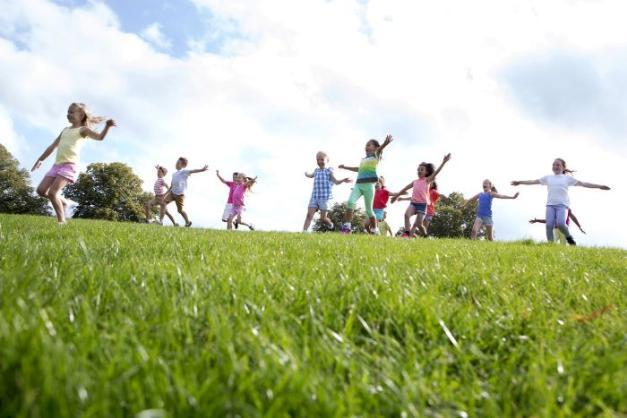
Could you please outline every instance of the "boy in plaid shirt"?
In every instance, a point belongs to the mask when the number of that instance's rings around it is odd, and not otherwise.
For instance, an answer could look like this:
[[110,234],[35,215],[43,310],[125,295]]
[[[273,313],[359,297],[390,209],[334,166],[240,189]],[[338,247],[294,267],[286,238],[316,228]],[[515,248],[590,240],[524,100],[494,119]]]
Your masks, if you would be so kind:
[[303,228],[303,232],[307,232],[316,211],[320,210],[320,216],[321,220],[330,230],[334,230],[334,224],[327,216],[329,202],[332,197],[332,188],[333,184],[348,183],[352,181],[348,177],[338,181],[334,176],[332,167],[326,168],[329,159],[326,153],[321,151],[316,154],[318,168],[315,169],[313,173],[305,173],[306,177],[314,179],[313,191],[310,200],[306,217]]

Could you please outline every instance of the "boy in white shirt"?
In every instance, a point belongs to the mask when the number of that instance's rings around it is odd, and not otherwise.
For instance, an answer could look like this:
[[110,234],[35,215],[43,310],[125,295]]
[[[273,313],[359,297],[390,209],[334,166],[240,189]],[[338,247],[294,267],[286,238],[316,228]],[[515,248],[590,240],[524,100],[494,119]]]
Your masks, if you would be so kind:
[[[187,187],[187,179],[191,174],[203,172],[208,170],[208,165],[205,165],[202,169],[184,170],[188,163],[187,159],[181,156],[176,163],[176,167],[177,171],[172,175],[171,187],[165,198],[165,204],[162,208],[162,211],[165,211],[165,206],[173,201],[176,203],[177,210],[182,217],[184,218],[186,227],[190,227],[192,224],[183,208],[184,205],[185,191]],[[163,214],[161,214],[161,218],[163,218]]]

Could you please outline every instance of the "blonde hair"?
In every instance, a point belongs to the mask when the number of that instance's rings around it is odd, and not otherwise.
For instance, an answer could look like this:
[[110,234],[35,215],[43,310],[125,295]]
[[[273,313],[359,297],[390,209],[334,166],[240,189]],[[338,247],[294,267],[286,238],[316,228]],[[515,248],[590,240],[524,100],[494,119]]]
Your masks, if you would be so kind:
[[90,127],[96,124],[102,123],[106,118],[98,116],[94,116],[89,109],[86,104],[77,102],[73,102],[70,106],[71,107],[73,106],[79,108],[84,113],[84,117],[82,118],[81,123],[83,126]]
[[497,193],[497,190],[493,183],[488,179],[486,179],[485,178],[484,183],[487,182],[490,184],[490,190],[493,192]]
[[316,153],[316,158],[321,157],[323,157],[327,162],[329,161],[329,157],[327,153],[323,151],[320,151]]

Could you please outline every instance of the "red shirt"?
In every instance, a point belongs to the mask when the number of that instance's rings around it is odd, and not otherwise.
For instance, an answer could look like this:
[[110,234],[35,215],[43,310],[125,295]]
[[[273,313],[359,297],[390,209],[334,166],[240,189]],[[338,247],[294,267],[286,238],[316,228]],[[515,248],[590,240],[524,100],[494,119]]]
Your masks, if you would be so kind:
[[430,202],[427,208],[427,215],[434,216],[435,214],[435,205],[440,196],[440,195],[437,190],[431,188],[429,192],[430,196]]
[[376,209],[382,209],[386,208],[389,198],[389,192],[388,190],[384,188],[379,188],[381,189],[376,189],[375,192],[373,203],[373,208]]

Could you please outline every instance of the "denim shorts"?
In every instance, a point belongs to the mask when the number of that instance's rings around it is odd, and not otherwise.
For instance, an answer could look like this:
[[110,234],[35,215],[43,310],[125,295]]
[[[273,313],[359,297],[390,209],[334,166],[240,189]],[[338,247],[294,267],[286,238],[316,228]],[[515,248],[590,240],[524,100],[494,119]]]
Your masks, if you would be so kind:
[[482,223],[484,225],[491,226],[493,225],[493,221],[492,216],[479,216],[478,214],[477,219],[479,219]]
[[385,209],[373,209],[375,216],[377,221],[381,221],[383,218]]
[[427,206],[427,204],[425,203],[419,203],[411,202],[410,204],[414,209],[417,213],[426,214]]
[[311,198],[309,204],[308,203],[308,208],[312,208],[317,209],[323,211],[327,211],[328,209],[328,205],[329,199],[323,198]]

